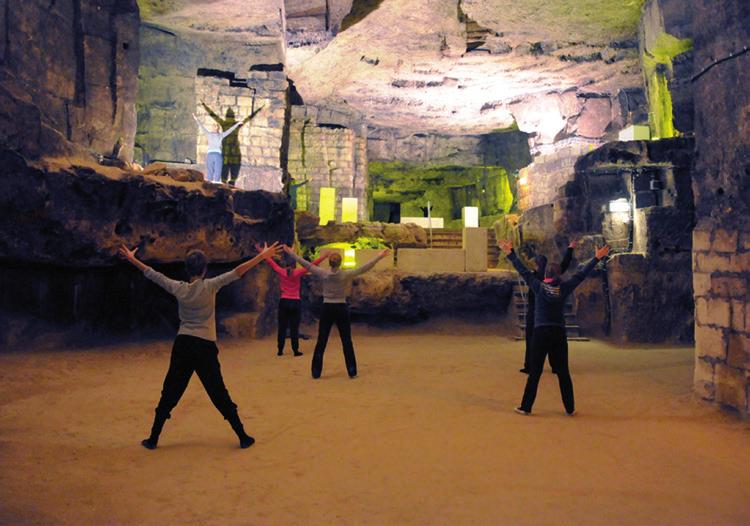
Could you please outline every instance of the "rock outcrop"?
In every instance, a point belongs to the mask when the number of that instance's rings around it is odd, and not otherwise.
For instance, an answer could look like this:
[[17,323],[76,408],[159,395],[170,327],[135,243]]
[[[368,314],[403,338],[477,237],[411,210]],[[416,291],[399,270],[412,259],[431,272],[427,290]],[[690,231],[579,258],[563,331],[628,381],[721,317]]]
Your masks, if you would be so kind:
[[[412,274],[395,271],[371,271],[357,278],[352,285],[349,303],[353,314],[364,319],[414,322],[441,315],[449,315],[461,318],[484,318],[491,316],[501,320],[508,311],[516,278],[512,273],[470,273]],[[311,279],[308,283],[311,292],[306,297],[312,311],[319,312],[321,292],[319,283]]]
[[118,141],[123,148],[115,154],[126,160],[132,159],[132,148],[136,125],[135,102],[139,55],[139,12],[135,0],[64,0],[53,2],[30,0],[22,2],[3,2],[0,17],[0,144],[32,158],[47,155],[85,155],[89,152],[112,154]]
[[139,255],[147,261],[165,263],[181,262],[186,252],[194,247],[204,250],[212,262],[234,262],[254,253],[253,243],[277,240],[289,243],[292,239],[292,212],[284,196],[265,192],[241,192],[228,187],[199,183],[181,183],[167,177],[86,166],[66,166],[48,162],[28,163],[18,155],[4,150],[0,155],[0,183],[4,189],[0,204],[9,219],[0,224],[0,259],[81,267],[88,267],[113,264],[120,243],[140,247]]

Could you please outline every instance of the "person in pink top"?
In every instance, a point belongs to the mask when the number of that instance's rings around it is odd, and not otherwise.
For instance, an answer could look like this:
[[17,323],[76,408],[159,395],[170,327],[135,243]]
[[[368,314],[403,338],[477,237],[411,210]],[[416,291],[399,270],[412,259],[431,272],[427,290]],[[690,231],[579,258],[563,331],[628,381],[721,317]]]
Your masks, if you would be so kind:
[[[287,328],[289,329],[294,357],[303,355],[299,350],[299,327],[301,319],[301,302],[300,293],[302,277],[310,271],[304,268],[296,268],[296,261],[285,256],[280,265],[270,258],[265,259],[266,263],[279,275],[281,293],[278,310],[277,355],[282,357],[285,344]],[[324,253],[311,263],[316,266],[328,258],[330,254]],[[264,247],[256,246],[259,250],[264,251]]]

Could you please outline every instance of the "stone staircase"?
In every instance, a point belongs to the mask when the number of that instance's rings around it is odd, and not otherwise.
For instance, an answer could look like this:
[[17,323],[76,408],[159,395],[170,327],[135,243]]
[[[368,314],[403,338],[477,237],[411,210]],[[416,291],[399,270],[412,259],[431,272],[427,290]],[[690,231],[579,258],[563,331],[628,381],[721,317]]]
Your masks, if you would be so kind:
[[[526,309],[528,293],[528,288],[525,283],[519,282],[514,289],[513,297],[518,323],[518,327],[521,333],[515,337],[516,341],[525,339],[526,318]],[[564,312],[566,325],[566,330],[568,341],[589,341],[589,339],[583,335],[582,328],[577,323],[571,295],[567,299]]]
[[[439,248],[462,249],[462,230],[458,229],[434,229],[432,236],[432,248]],[[497,246],[494,229],[487,229],[488,235],[487,248],[488,264],[488,268],[496,268],[497,266],[500,252]],[[429,242],[429,233],[428,235],[428,244]]]

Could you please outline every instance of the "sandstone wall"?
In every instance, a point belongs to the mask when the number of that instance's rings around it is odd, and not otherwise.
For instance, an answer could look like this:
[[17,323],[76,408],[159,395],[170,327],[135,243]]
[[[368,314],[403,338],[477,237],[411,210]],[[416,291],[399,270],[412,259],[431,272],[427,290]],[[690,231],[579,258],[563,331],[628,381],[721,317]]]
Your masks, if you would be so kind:
[[[250,71],[245,79],[236,79],[231,75],[202,74],[195,77],[195,91],[194,110],[198,118],[208,130],[217,122],[207,111],[202,102],[219,118],[223,129],[229,127],[231,123],[243,120],[257,110],[257,114],[235,132],[238,149],[231,156],[225,155],[224,164],[239,164],[240,170],[237,187],[248,190],[263,190],[280,193],[283,188],[283,170],[286,159],[284,136],[286,123],[288,82],[284,71]],[[199,133],[194,155],[199,165],[204,168],[208,145],[206,134]],[[225,151],[233,138],[231,135],[223,139]]]
[[138,30],[139,16],[136,0],[61,0],[54,2],[31,0],[20,2],[5,0],[0,2],[0,103],[0,143],[30,157],[54,154],[94,152],[110,154],[119,138],[124,146],[121,156],[127,159],[132,158],[132,145],[135,132],[135,101],[139,48]]
[[574,179],[575,172],[574,167],[579,157],[597,147],[598,143],[577,142],[561,148],[552,153],[540,155],[534,158],[533,163],[519,171],[518,206],[521,210],[525,210],[552,203],[561,187],[567,182]]
[[371,161],[399,161],[410,163],[450,164],[466,166],[496,165],[503,166],[511,172],[524,167],[531,163],[527,134],[516,130],[508,130],[480,135],[448,135],[425,133],[405,133],[405,131],[369,126],[367,143],[368,156]]
[[696,199],[697,225],[693,234],[693,260],[696,327],[696,353],[695,390],[703,398],[747,416],[750,412],[750,315],[748,304],[750,297],[750,156],[750,90],[750,53],[740,53],[750,40],[750,6],[745,0],[725,0],[717,10],[716,3],[709,0],[697,0],[694,4],[693,34],[694,38],[694,70],[693,83],[695,106],[696,159],[693,186]]
[[298,210],[305,210],[319,214],[320,188],[325,187],[336,187],[336,208],[335,215],[337,222],[341,217],[342,197],[354,197],[358,199],[358,221],[368,220],[367,203],[368,179],[367,165],[368,161],[366,131],[362,115],[344,104],[291,106],[291,116],[288,167],[293,183],[309,182],[298,188],[296,205]]

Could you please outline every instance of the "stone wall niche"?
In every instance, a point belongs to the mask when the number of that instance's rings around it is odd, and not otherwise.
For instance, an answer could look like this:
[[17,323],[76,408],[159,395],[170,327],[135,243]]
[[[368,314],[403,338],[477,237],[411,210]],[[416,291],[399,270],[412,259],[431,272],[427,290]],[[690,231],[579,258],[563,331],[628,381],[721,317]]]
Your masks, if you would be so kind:
[[[216,122],[224,129],[229,129],[236,121],[242,121],[257,111],[254,117],[240,126],[234,133],[225,138],[223,144],[225,170],[236,170],[238,174],[236,187],[247,190],[264,190],[272,192],[282,192],[284,183],[283,175],[286,161],[284,139],[286,120],[288,82],[284,71],[251,71],[242,80],[230,73],[200,69],[195,79],[196,116],[210,130]],[[207,151],[207,139],[205,133],[199,133],[196,146],[196,162],[204,168]]]

